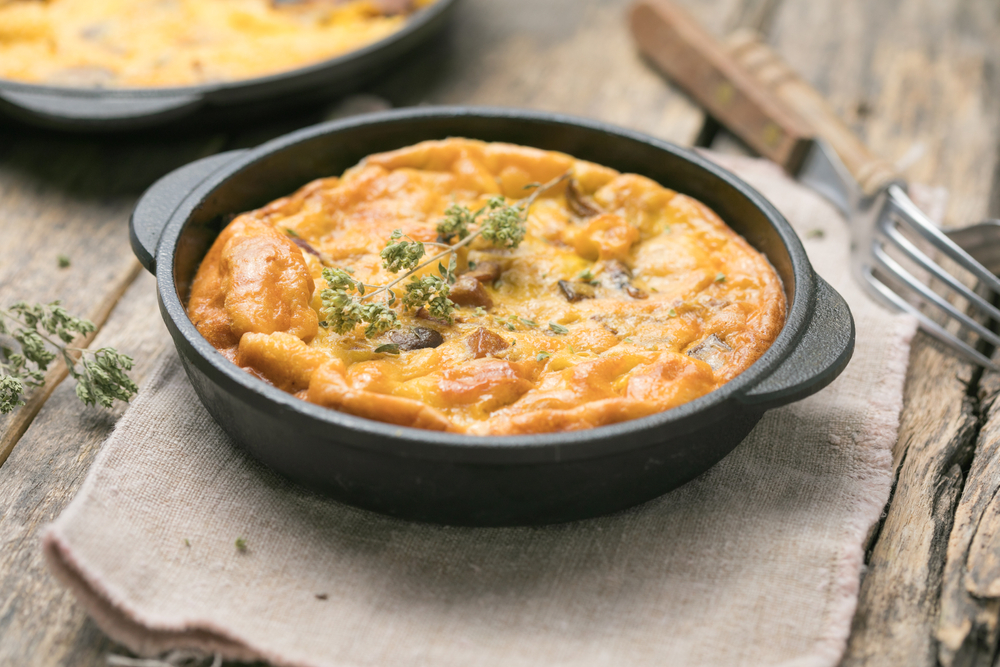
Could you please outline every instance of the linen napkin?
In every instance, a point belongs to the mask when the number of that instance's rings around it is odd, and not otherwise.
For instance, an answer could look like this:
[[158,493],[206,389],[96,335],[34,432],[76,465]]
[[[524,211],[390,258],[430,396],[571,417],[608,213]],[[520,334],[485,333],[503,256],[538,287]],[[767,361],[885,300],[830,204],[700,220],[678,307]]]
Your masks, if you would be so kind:
[[785,177],[773,164],[752,159],[718,158],[772,200],[798,230],[816,268],[850,303],[858,328],[857,350],[846,372],[819,395],[769,413],[735,451],[701,477],[660,498],[613,516],[549,527],[470,529],[408,523],[339,504],[290,484],[252,460],[230,441],[202,408],[176,358],[171,357],[150,380],[104,446],[78,496],[47,530],[43,542],[49,565],[110,636],[144,656],[182,648],[294,666],[565,666],[762,665],[790,667],[833,666],[840,660],[856,604],[866,534],[878,518],[891,490],[891,447],[896,437],[913,320],[886,312],[866,299],[849,275],[848,228],[829,204]]

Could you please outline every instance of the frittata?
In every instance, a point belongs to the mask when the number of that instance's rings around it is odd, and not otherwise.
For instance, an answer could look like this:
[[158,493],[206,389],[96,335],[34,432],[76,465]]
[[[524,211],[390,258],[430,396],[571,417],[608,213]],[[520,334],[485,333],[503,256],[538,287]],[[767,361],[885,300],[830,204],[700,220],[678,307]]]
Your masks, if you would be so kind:
[[[784,324],[785,300],[781,282],[770,263],[705,205],[646,178],[535,148],[454,138],[372,155],[342,175],[313,181],[292,195],[234,218],[217,238],[198,270],[188,304],[190,319],[211,344],[246,371],[306,401],[370,419],[406,426],[472,434],[527,434],[589,428],[642,417],[678,406],[711,392],[746,369],[771,345]],[[323,319],[324,265],[349,268],[359,282],[383,286],[398,277],[384,269],[380,255],[394,229],[427,245],[438,241],[437,225],[448,207],[457,203],[476,209],[498,195],[517,202],[535,185],[555,180],[557,185],[541,193],[528,210],[524,241],[514,250],[497,249],[480,238],[458,252],[457,278],[449,294],[457,308],[451,321],[393,302],[401,326],[368,339],[361,324],[342,335],[332,331]],[[441,270],[429,265],[421,274]]]

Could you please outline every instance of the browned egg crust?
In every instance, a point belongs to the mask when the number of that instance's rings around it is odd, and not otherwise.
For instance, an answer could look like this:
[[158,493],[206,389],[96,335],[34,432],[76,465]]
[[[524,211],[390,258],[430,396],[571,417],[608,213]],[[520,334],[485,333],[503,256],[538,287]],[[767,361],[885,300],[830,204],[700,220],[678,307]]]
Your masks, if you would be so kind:
[[[190,318],[211,344],[246,371],[307,401],[366,418],[405,426],[472,434],[526,434],[590,428],[651,415],[705,395],[745,370],[771,345],[785,321],[785,300],[780,280],[768,261],[706,206],[639,175],[623,173],[559,153],[506,144],[448,138],[371,156],[342,176],[315,180],[290,196],[235,218],[220,234],[198,270],[188,306]],[[355,270],[354,277],[368,284],[384,284],[396,277],[382,268],[379,253],[394,228],[424,243],[433,241],[445,208],[455,202],[477,209],[492,195],[523,199],[527,184],[549,181],[568,171],[572,176],[538,198],[529,211],[525,241],[514,251],[496,250],[477,238],[469,252],[460,251],[459,276],[451,294],[458,307],[453,325],[395,305],[403,328],[366,340],[361,324],[345,336],[320,327],[323,262]],[[402,347],[398,356],[373,351],[391,341]]]

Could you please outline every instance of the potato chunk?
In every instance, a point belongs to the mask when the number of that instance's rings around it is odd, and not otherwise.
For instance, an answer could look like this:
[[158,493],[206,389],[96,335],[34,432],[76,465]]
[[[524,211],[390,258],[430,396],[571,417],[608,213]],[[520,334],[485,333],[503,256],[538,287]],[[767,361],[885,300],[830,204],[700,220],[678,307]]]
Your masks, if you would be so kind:
[[277,233],[235,237],[224,247],[221,258],[223,275],[222,288],[225,294],[224,308],[231,319],[233,332],[239,336],[247,332],[262,333],[287,332],[303,340],[309,340],[316,334],[318,327],[318,316],[309,303],[314,286],[300,250]]
[[240,340],[237,362],[241,367],[253,369],[280,389],[293,393],[308,388],[311,375],[321,365],[329,359],[329,355],[321,350],[311,348],[298,338],[288,333],[278,332],[272,334],[250,333],[244,334]]

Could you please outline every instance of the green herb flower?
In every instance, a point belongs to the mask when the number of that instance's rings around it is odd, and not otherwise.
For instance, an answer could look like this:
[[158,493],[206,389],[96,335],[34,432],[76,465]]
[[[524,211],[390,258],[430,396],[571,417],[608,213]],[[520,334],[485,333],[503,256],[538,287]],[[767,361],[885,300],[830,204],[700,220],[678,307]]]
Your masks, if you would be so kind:
[[474,223],[477,216],[481,213],[482,209],[474,213],[465,206],[454,204],[445,210],[444,217],[438,224],[436,229],[439,241],[443,243],[450,243],[456,236],[459,241],[463,240],[470,235],[469,226]]
[[447,279],[437,276],[431,275],[420,278],[415,276],[411,277],[411,282],[406,285],[405,293],[402,299],[404,306],[409,309],[418,309],[424,306],[431,316],[451,321],[456,306],[448,297],[450,290],[450,285]]
[[95,351],[67,346],[78,336],[92,333],[97,329],[92,322],[71,315],[56,302],[44,305],[19,302],[5,310],[0,308],[0,335],[7,335],[20,346],[20,352],[15,352],[11,346],[0,345],[0,412],[7,413],[24,404],[23,395],[27,388],[44,386],[45,377],[44,373],[55,359],[62,358],[71,377],[76,380],[76,394],[85,404],[111,407],[115,400],[127,401],[139,390],[126,373],[133,367],[133,360],[111,348],[101,348]]
[[503,197],[494,197],[489,200],[488,206],[489,212],[480,229],[481,236],[497,248],[510,249],[517,248],[523,240],[526,233],[522,209],[517,206],[505,206]]
[[393,273],[397,273],[403,270],[410,270],[417,266],[425,254],[425,248],[423,243],[404,239],[401,229],[395,229],[380,254],[384,268]]

